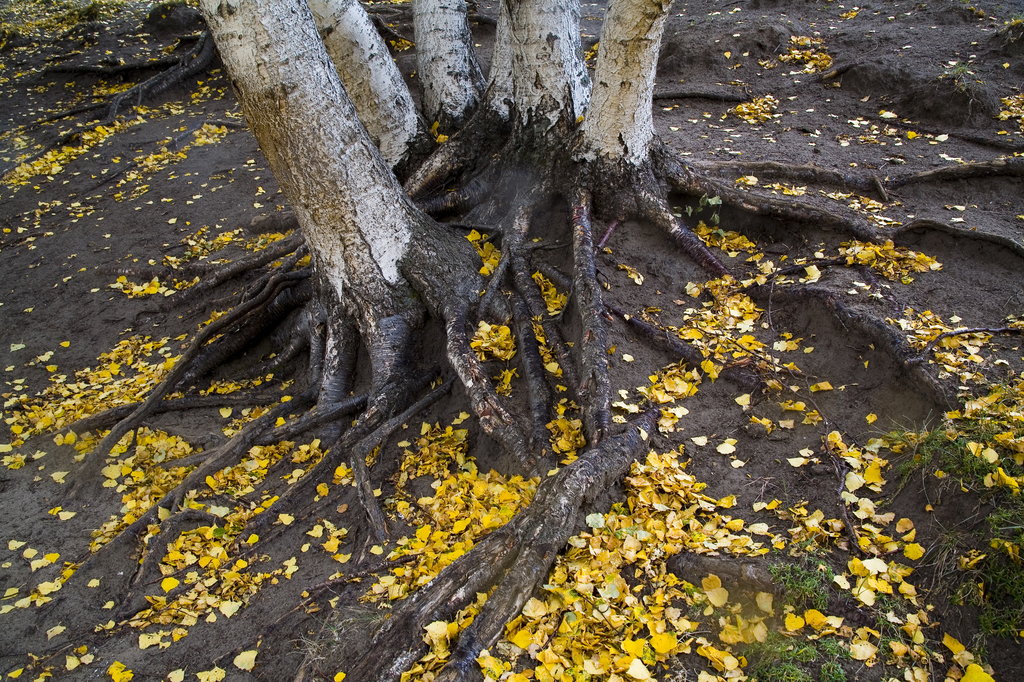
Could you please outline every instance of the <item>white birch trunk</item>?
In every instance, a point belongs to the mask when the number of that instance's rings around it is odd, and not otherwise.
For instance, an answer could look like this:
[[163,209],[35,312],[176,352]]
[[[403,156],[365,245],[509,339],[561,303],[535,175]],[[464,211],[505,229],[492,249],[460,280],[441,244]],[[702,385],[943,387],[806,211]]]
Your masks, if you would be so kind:
[[612,0],[602,29],[590,107],[582,128],[585,152],[591,158],[601,156],[637,164],[646,159],[655,133],[652,115],[652,98],[661,38],[671,0]]
[[510,115],[514,96],[512,70],[511,20],[508,8],[505,2],[500,2],[497,22],[495,39],[488,77],[489,81],[486,95],[487,101],[486,105],[497,113],[502,119],[507,121]]
[[251,128],[301,226],[318,266],[334,287],[340,300],[354,300],[363,312],[370,310],[377,319],[400,312],[409,290],[398,268],[406,250],[418,215],[364,129],[320,39],[312,15],[303,0],[201,0],[201,7]]
[[479,103],[485,84],[475,53],[467,19],[467,10],[464,0],[413,0],[413,15],[418,67],[417,76],[421,81],[423,112],[428,123],[440,122],[442,132],[461,125],[475,109]]
[[579,14],[579,0],[502,0],[508,5],[512,38],[513,85],[517,112],[521,122],[546,118],[553,124],[560,115],[567,114],[574,119],[583,114],[589,100],[590,80],[582,59]]
[[358,0],[307,0],[326,48],[365,128],[390,166],[394,167],[406,158],[419,135],[425,135],[414,101],[384,41]]

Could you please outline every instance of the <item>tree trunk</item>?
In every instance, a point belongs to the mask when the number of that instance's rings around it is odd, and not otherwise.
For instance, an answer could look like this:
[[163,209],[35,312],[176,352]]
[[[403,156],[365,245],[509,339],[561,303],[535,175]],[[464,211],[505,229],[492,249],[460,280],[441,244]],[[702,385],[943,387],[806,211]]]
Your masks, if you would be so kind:
[[375,328],[381,319],[413,310],[412,293],[398,267],[406,252],[413,228],[422,218],[401,189],[386,162],[370,141],[320,39],[312,15],[304,0],[203,0],[202,7],[247,119],[309,243],[319,272],[332,284],[339,301],[353,301],[360,312],[361,328]]
[[398,166],[409,159],[415,146],[425,141],[426,131],[409,91],[385,43],[358,0],[308,0],[307,4],[315,17],[317,27],[340,78],[362,122],[387,163],[392,167]]
[[583,114],[589,100],[590,82],[581,53],[579,10],[579,0],[563,0],[555,3],[542,0],[505,0],[509,8],[510,29],[513,36],[512,44],[513,84],[515,102],[520,124],[547,121],[550,126],[563,116],[573,121]]
[[614,2],[610,4],[602,30],[590,107],[582,128],[585,154],[588,158],[605,157],[611,159],[623,159],[635,165],[647,160],[654,131],[652,112],[652,97],[661,38],[671,0],[636,0],[628,2]]
[[438,122],[440,131],[446,133],[461,126],[478,106],[485,84],[475,53],[467,19],[467,10],[464,0],[413,0],[414,29],[417,48],[418,70],[417,76],[421,83],[424,115],[429,123]]

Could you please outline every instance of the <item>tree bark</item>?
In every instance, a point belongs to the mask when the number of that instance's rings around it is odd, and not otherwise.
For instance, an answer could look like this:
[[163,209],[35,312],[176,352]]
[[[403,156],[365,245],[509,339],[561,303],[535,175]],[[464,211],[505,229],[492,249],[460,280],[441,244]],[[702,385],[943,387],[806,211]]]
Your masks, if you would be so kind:
[[508,6],[511,32],[513,87],[519,124],[546,120],[551,126],[563,115],[574,121],[585,112],[590,94],[590,82],[581,53],[579,0],[551,2],[544,0],[502,0]]
[[631,2],[611,2],[602,30],[590,107],[583,125],[584,155],[591,159],[602,157],[625,160],[635,165],[647,160],[654,135],[652,112],[652,97],[661,38],[671,0],[631,0]]
[[358,0],[307,0],[328,53],[363,124],[387,163],[393,168],[409,158],[415,146],[425,140],[426,131],[411,95],[384,41]]
[[423,113],[429,123],[438,122],[440,132],[449,132],[461,126],[477,107],[485,87],[485,82],[476,58],[467,18],[467,10],[464,0],[414,0],[413,7],[414,28],[417,47],[418,73],[423,95]]
[[413,228],[423,218],[405,195],[384,159],[369,139],[319,37],[312,14],[303,0],[204,0],[201,4],[246,117],[309,243],[318,269],[334,288],[339,301],[352,301],[357,306],[363,331],[375,329],[381,319],[409,312],[414,306],[411,290],[399,271],[399,264],[406,252]]

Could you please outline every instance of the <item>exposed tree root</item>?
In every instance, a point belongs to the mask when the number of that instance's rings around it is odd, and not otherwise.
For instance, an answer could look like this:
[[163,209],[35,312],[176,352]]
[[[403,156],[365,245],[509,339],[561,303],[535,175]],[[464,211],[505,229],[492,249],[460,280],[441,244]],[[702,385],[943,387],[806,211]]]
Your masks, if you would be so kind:
[[1024,177],[1024,158],[1018,157],[1002,157],[990,161],[959,164],[952,166],[894,178],[887,183],[890,187],[896,188],[916,183],[935,181],[971,179],[997,176]]
[[148,61],[101,65],[59,65],[48,67],[43,73],[50,74],[58,73],[77,74],[93,74],[103,76],[119,75],[127,72],[157,69],[162,69],[166,67],[180,65],[181,61],[180,57],[164,57],[164,58]]
[[934,230],[960,238],[984,241],[1001,246],[1009,250],[1024,260],[1024,241],[1018,241],[1002,235],[964,228],[938,221],[923,219],[918,219],[899,227],[890,234],[895,239],[918,230]]
[[591,195],[586,189],[578,189],[570,198],[572,217],[574,272],[574,288],[579,313],[584,331],[580,344],[579,361],[579,396],[583,406],[583,419],[588,441],[591,445],[598,445],[607,434],[610,424],[611,387],[608,372],[608,360],[606,336],[602,315],[604,308],[600,286],[597,282],[591,222]]
[[732,92],[700,90],[670,90],[654,93],[653,100],[656,101],[678,99],[701,99],[711,101],[734,102],[745,102],[750,99],[749,94]]
[[[179,398],[162,400],[153,407],[151,415],[187,410],[236,406],[245,407],[271,404],[278,401],[280,397],[264,393],[248,392],[244,393],[199,395],[189,395]],[[79,434],[109,428],[131,414],[139,405],[129,404],[112,408],[83,418],[68,426],[66,430]]]
[[723,161],[724,162],[694,164],[695,168],[711,173],[741,175],[756,175],[760,178],[776,180],[787,180],[797,182],[828,184],[857,189],[863,191],[871,191],[876,189],[873,179],[858,175],[845,173],[811,164],[789,164],[769,161],[751,162]]
[[751,214],[760,216],[815,224],[819,226],[838,230],[862,241],[874,241],[880,236],[879,230],[862,217],[844,208],[841,212],[825,210],[807,203],[762,194],[758,192],[737,189],[735,185],[713,180],[676,160],[669,163],[668,179],[677,191],[693,196],[717,196],[726,204]]
[[[948,395],[940,383],[921,365],[910,362],[917,354],[895,328],[883,320],[850,307],[843,300],[840,293],[821,286],[794,286],[776,290],[771,294],[776,301],[799,303],[809,300],[819,300],[845,328],[855,330],[872,340],[877,346],[896,361],[919,391],[938,404],[952,404],[956,401]],[[752,291],[752,297],[763,298],[768,295],[763,286]]]
[[369,644],[372,655],[349,661],[348,669],[353,679],[380,682],[396,679],[424,653],[426,647],[421,638],[422,629],[430,622],[449,619],[459,610],[475,599],[477,593],[494,593],[471,625],[462,633],[447,665],[437,680],[468,680],[480,650],[489,646],[500,636],[504,624],[521,610],[577,526],[579,511],[586,502],[624,474],[646,440],[646,433],[654,428],[656,410],[649,410],[622,434],[607,438],[580,458],[543,482],[529,506],[509,522],[480,541],[467,555],[444,569],[429,583],[399,603]]
[[276,274],[257,297],[240,305],[227,314],[203,328],[196,336],[189,348],[181,357],[165,378],[133,412],[114,426],[91,454],[83,466],[79,476],[68,492],[68,499],[74,499],[95,476],[104,465],[105,459],[114,446],[143,419],[151,413],[154,407],[179,385],[181,381],[192,368],[192,361],[199,357],[210,340],[261,307],[269,305],[282,290],[296,285],[311,274],[309,270]]
[[930,353],[935,347],[940,342],[944,339],[962,335],[985,333],[994,335],[1001,334],[1019,335],[1024,334],[1024,328],[1020,327],[1009,327],[1005,326],[996,328],[965,328],[941,333],[930,341],[926,345],[917,356],[907,360],[907,364],[916,364],[926,362]]

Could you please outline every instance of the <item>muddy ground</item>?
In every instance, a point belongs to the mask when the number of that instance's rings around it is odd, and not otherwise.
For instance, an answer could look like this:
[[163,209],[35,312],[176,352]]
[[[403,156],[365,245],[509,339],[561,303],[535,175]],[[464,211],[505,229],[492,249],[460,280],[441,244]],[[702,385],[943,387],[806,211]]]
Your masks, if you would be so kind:
[[[1024,153],[1023,122],[996,118],[1024,83],[1024,39],[1005,26],[1024,9],[1019,3],[936,1],[917,2],[691,2],[673,4],[659,63],[657,92],[686,95],[655,100],[655,122],[662,139],[693,163],[776,161],[886,177]],[[240,258],[254,218],[287,209],[217,62],[212,67],[121,117],[129,125],[49,172],[0,186],[0,342],[5,420],[43,388],[97,365],[97,357],[131,336],[172,337],[174,353],[213,311],[228,309],[241,283],[229,282],[204,299],[169,308],[182,293],[130,297],[122,290],[149,281],[147,267],[185,256],[192,243],[238,230],[204,260]],[[5,452],[26,455],[27,465],[0,471],[0,593],[0,667],[7,680],[38,657],[44,659],[24,676],[104,680],[111,663],[122,662],[139,680],[225,668],[229,679],[289,679],[333,607],[353,605],[370,583],[351,582],[294,612],[305,590],[339,571],[358,574],[367,566],[338,564],[325,552],[304,549],[309,518],[259,546],[266,572],[297,556],[297,570],[267,582],[238,614],[206,613],[175,643],[140,649],[138,628],[119,625],[103,630],[133,563],[93,565],[45,605],[14,606],[38,585],[88,557],[92,531],[123,511],[120,493],[95,483],[87,497],[68,503],[61,497],[74,478],[76,450],[47,433]],[[791,332],[799,349],[780,354],[804,373],[782,379],[798,391],[741,407],[732,383],[704,381],[673,432],[653,437],[661,451],[685,444],[690,470],[715,498],[736,494],[734,515],[785,532],[786,523],[751,508],[769,499],[840,515],[837,473],[820,451],[826,427],[861,443],[894,429],[933,427],[954,404],[922,389],[872,338],[836,319],[820,299],[778,300],[751,332],[770,347]],[[887,194],[856,191],[885,205],[876,214],[901,224],[924,219],[941,225],[904,234],[899,243],[936,259],[943,268],[915,274],[908,282],[867,281],[857,269],[829,270],[820,281],[850,306],[885,320],[911,319],[909,311],[932,311],[950,324],[996,328],[1024,310],[1024,182],[1019,178],[996,177],[912,184]],[[4,170],[86,119],[84,115],[31,127],[42,116],[79,105],[156,71],[108,75],[46,71],[55,66],[116,64],[189,51],[200,27],[186,20],[145,23],[148,6],[128,4],[112,13],[34,33],[24,28],[0,40],[0,161]],[[877,505],[913,520],[927,556],[914,564],[914,579],[942,630],[972,644],[1000,681],[1024,677],[1024,656],[1016,640],[979,636],[976,610],[952,605],[938,580],[942,539],[980,509],[977,498],[916,479],[897,492],[895,473]],[[651,226],[628,223],[615,230],[597,264],[617,308],[677,327],[695,302],[686,287],[706,277]],[[710,207],[692,214],[749,238],[775,262],[832,253],[847,237],[811,224],[786,224]],[[676,358],[656,349],[619,321],[611,327],[613,388],[632,391]],[[970,380],[942,379],[951,394],[968,395],[1023,371],[1020,336],[995,336],[980,352]],[[209,408],[153,417],[148,424],[201,448],[222,442],[228,419]],[[779,62],[796,35],[817,38],[834,63],[822,72],[804,73],[804,64]],[[780,400],[810,401],[827,422],[765,432],[750,417],[786,420]],[[354,493],[344,493],[323,517],[350,530],[340,552],[361,546],[361,519]],[[469,419],[470,441],[480,467],[514,475],[514,460],[498,454]],[[736,100],[768,95],[777,99],[776,117],[752,125],[732,113]],[[383,448],[373,475],[388,499],[401,432]],[[902,667],[844,661],[847,679],[902,678]],[[837,590],[829,608],[859,626],[875,617]],[[422,417],[448,425],[467,405],[459,390]],[[811,183],[802,198],[827,208],[849,203],[855,197],[831,198],[841,187]],[[585,48],[599,31],[602,5],[583,4]],[[706,660],[691,654],[673,664],[675,679],[694,679]],[[420,350],[423,365],[441,360],[440,332],[429,330]],[[259,658],[250,674],[230,664],[234,654],[258,646]],[[485,63],[494,29],[480,21],[473,28]],[[817,559],[842,573],[850,554],[834,548]],[[415,92],[414,48],[395,55]],[[739,251],[724,257],[731,270],[744,273],[750,253]],[[821,461],[794,468],[787,461],[809,447]],[[223,372],[226,378],[271,349],[265,345]],[[623,494],[611,489],[590,511],[604,511]],[[390,14],[396,30],[413,40],[411,25]],[[287,376],[277,376],[266,389],[288,393]],[[725,439],[736,439],[732,456],[715,450]],[[10,3],[6,21],[17,25],[19,3]],[[836,390],[810,393],[809,387],[825,380]],[[31,560],[52,553],[60,557],[39,568]],[[551,261],[564,265],[571,254],[555,249]],[[0,444],[20,440],[0,426]],[[69,671],[69,656],[93,656]],[[494,3],[480,3],[478,12],[494,17]],[[557,225],[545,238],[565,243]],[[267,480],[289,476],[284,463]],[[98,587],[71,589],[98,577]],[[51,509],[76,512],[65,520]]]

